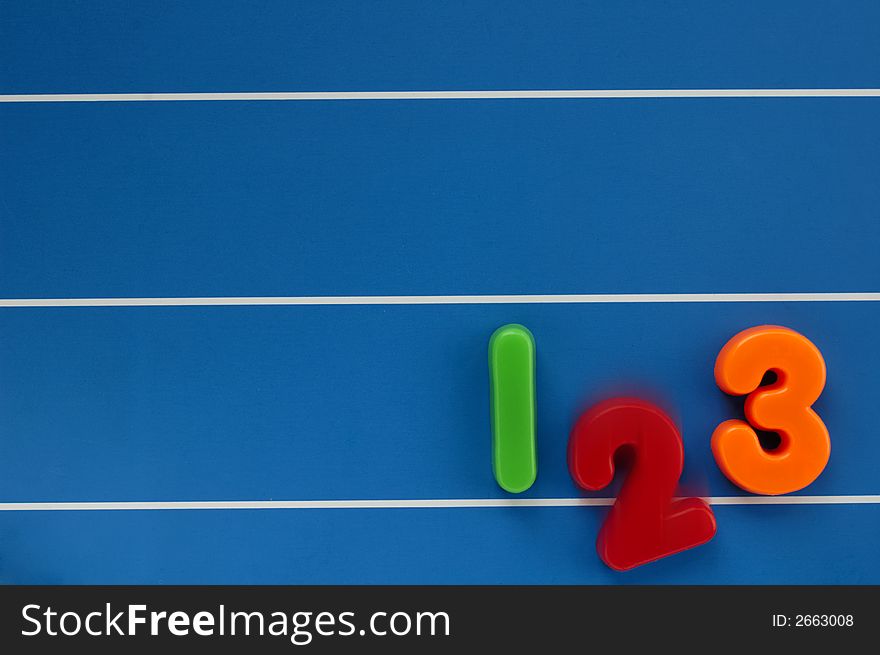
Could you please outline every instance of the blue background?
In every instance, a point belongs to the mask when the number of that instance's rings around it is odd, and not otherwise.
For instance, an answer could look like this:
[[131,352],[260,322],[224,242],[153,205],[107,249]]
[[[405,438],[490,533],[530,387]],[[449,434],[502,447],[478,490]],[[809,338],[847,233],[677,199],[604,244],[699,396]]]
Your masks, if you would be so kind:
[[[0,104],[0,298],[137,296],[876,291],[880,288],[880,99],[553,100],[261,103]],[[818,345],[828,361],[828,386],[816,406],[833,435],[832,462],[805,494],[878,494],[880,406],[876,403],[877,303],[739,303],[719,304],[9,309],[0,310],[0,499],[4,502],[504,497],[491,474],[486,344],[497,325],[521,321],[534,332],[538,346],[539,478],[527,497],[576,497],[564,460],[569,428],[580,411],[597,398],[635,389],[663,402],[681,425],[686,449],[684,490],[699,494],[739,495],[715,466],[707,442],[716,423],[741,415],[741,402],[725,397],[712,381],[713,358],[730,335],[753,324],[780,323],[801,331]],[[0,12],[0,93],[580,88],[880,87],[880,4],[824,3],[512,3],[153,3],[146,5],[5,2]],[[880,505],[715,507],[720,532],[708,545],[622,575],[604,568],[592,548],[604,508],[94,512],[0,512],[0,581],[24,583],[879,583]]]

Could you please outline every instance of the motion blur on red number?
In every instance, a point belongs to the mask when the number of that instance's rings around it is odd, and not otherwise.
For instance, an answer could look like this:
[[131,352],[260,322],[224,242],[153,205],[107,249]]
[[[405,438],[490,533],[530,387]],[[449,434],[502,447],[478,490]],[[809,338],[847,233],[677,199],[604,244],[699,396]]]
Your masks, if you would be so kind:
[[597,540],[597,550],[603,561],[614,570],[626,570],[705,543],[714,536],[716,529],[714,514],[706,502],[698,498],[672,499],[682,471],[684,452],[681,436],[673,421],[659,408],[645,401],[633,398],[616,398],[599,403],[585,412],[576,423],[569,442],[569,465],[572,476],[579,486],[588,490],[600,490],[609,485],[615,474],[615,455],[627,448],[635,458],[616,501],[602,527]]

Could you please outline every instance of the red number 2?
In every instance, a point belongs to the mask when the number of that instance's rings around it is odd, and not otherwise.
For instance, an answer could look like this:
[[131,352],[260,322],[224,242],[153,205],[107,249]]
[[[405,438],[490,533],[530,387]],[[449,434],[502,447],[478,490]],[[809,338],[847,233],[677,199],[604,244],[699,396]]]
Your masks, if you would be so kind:
[[678,430],[672,420],[659,408],[649,403],[633,398],[615,398],[598,404],[588,410],[578,419],[570,438],[568,457],[571,474],[577,484],[586,490],[599,490],[610,484],[615,474],[614,455],[623,447],[634,451],[634,461],[615,503],[602,527],[597,540],[598,554],[607,565],[616,570],[626,570],[707,542],[714,536],[716,529],[714,514],[706,502],[698,498],[672,499],[683,468],[683,444]]

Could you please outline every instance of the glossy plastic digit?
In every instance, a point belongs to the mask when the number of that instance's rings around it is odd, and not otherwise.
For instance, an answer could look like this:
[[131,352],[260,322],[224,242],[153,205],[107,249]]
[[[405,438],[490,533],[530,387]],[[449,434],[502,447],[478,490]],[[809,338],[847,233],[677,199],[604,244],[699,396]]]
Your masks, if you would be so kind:
[[600,531],[597,541],[597,550],[602,560],[614,570],[626,570],[708,542],[717,531],[714,514],[706,502],[698,498],[672,499],[683,468],[683,444],[678,430],[672,420],[658,407],[635,398],[617,398],[600,403],[586,411],[575,424],[569,443],[569,465],[571,474],[578,485],[587,490],[599,490],[610,484],[615,474],[615,455],[622,447],[633,450],[634,461],[618,496]]
[[[825,362],[818,348],[804,336],[786,327],[766,325],[747,329],[734,336],[719,353],[715,367],[715,376],[718,386],[729,395],[746,395],[745,414],[748,421],[730,420],[721,423],[713,432],[711,444],[715,460],[722,471],[733,483],[752,493],[774,495],[797,491],[812,483],[823,471],[830,457],[831,444],[827,427],[811,407],[823,390],[826,377]],[[764,450],[753,427],[763,430],[776,432],[780,438],[780,445],[772,451]],[[764,376],[770,370],[778,376],[775,382],[766,386],[760,386]]]
[[512,493],[520,493],[531,487],[537,476],[536,449],[535,349],[534,337],[523,325],[510,324],[498,328],[491,337],[489,345],[489,361],[491,392],[491,417],[493,437],[493,469],[497,483],[505,490]]

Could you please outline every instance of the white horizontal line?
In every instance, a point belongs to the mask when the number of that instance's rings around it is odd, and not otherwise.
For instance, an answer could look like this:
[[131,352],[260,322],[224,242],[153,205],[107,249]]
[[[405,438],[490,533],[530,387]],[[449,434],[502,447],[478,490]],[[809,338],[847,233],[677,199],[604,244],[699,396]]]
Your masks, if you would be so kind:
[[880,88],[837,88],[832,89],[632,89],[508,90],[388,91],[282,92],[211,92],[189,93],[121,93],[7,94],[0,95],[1,103],[44,102],[145,102],[168,101],[268,101],[411,100],[532,99],[634,99],[657,98],[806,98],[829,97],[880,97]]
[[[312,509],[417,509],[462,508],[545,507],[580,507],[611,506],[615,498],[502,498],[498,499],[401,499],[379,500],[297,500],[209,501],[107,502],[44,502],[0,503],[0,511],[86,511],[127,510],[213,510]],[[834,496],[743,496],[709,497],[705,498],[711,505],[828,505],[851,504],[880,504],[880,495],[838,495]]]
[[125,298],[70,298],[0,299],[0,308],[47,307],[139,307],[162,306],[230,306],[295,305],[448,305],[471,304],[553,304],[631,303],[760,302],[805,302],[880,301],[880,292],[856,292],[852,293],[677,293],[655,294],[523,294],[497,295],[406,295],[384,296],[281,296],[259,297],[147,297]]

